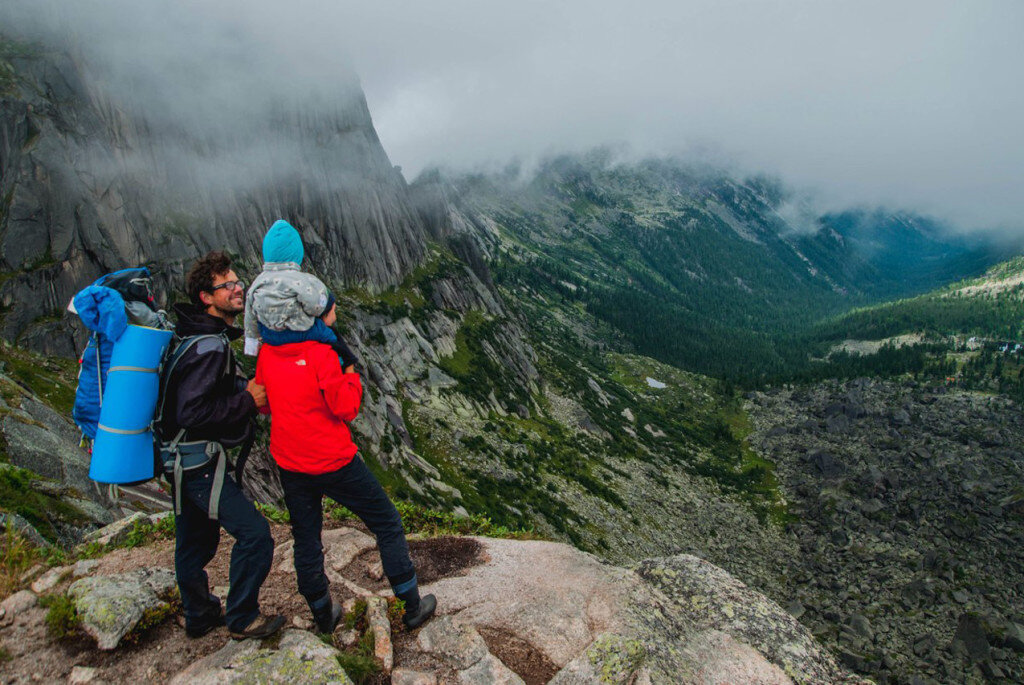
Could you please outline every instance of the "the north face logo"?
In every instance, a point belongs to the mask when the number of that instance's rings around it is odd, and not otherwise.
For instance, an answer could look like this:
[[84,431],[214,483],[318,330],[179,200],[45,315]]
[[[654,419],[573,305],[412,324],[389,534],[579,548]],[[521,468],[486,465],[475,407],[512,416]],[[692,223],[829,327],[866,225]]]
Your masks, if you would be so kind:
[[306,360],[302,359],[301,359],[296,362],[296,365],[303,366],[307,365],[306,364]]

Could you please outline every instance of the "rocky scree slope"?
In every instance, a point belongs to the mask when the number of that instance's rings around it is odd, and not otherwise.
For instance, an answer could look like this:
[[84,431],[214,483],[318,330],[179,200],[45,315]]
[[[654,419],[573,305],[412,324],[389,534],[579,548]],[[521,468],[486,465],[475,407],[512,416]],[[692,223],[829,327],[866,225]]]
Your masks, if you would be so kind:
[[962,391],[938,384],[860,379],[855,381],[750,393],[747,406],[756,430],[749,437],[754,448],[774,462],[794,521],[788,527],[800,550],[787,563],[788,591],[787,608],[838,654],[848,666],[888,683],[1019,682],[1024,678],[1024,525],[1024,418],[1018,405],[1002,397]]

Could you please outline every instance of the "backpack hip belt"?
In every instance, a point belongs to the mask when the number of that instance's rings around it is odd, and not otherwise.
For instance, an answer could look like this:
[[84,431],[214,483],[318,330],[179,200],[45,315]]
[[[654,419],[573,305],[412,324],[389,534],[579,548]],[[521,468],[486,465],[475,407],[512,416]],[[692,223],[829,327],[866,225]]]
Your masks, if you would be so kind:
[[163,464],[164,472],[171,476],[174,490],[175,515],[181,515],[181,490],[184,473],[202,468],[208,465],[212,460],[217,459],[209,498],[208,517],[215,521],[219,516],[219,502],[227,468],[227,454],[222,444],[215,441],[194,441],[182,442],[186,429],[181,429],[172,442],[160,444],[160,457]]

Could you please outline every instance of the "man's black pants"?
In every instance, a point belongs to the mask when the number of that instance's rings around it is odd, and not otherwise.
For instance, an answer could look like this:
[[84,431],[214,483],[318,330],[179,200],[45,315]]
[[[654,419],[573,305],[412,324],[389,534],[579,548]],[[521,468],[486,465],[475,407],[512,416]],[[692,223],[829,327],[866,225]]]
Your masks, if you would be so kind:
[[226,601],[225,621],[230,630],[241,631],[248,627],[259,614],[258,598],[261,587],[271,568],[274,546],[267,521],[244,495],[236,482],[229,476],[225,476],[219,504],[219,520],[208,519],[208,512],[215,463],[184,475],[182,481],[181,513],[176,519],[175,568],[187,627],[200,627],[220,614],[220,600],[209,592],[208,577],[204,569],[217,552],[221,526],[236,539],[231,555],[229,577],[230,586]]
[[280,469],[281,479],[285,500],[290,516],[294,541],[294,559],[299,591],[312,606],[328,594],[329,583],[324,571],[324,558],[321,537],[323,518],[322,498],[326,495],[358,516],[376,537],[384,571],[397,590],[415,577],[400,516],[393,504],[377,480],[357,454],[351,462],[337,471],[314,475]]

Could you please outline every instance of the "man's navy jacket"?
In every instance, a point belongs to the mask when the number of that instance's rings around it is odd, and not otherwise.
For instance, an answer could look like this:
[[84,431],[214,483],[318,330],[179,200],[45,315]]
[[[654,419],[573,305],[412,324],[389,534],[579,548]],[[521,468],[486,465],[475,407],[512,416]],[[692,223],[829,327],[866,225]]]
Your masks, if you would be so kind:
[[[221,340],[202,340],[187,350],[178,362],[168,383],[163,421],[159,431],[165,440],[171,440],[183,426],[186,430],[184,441],[208,440],[220,442],[226,448],[237,446],[246,440],[253,429],[251,418],[256,415],[257,410],[254,398],[245,389],[245,379],[237,374],[233,350]],[[223,335],[229,341],[241,337],[242,330],[226,323],[223,319],[207,314],[204,309],[192,304],[180,304],[173,307],[178,317],[176,332],[180,338],[198,335]]]

